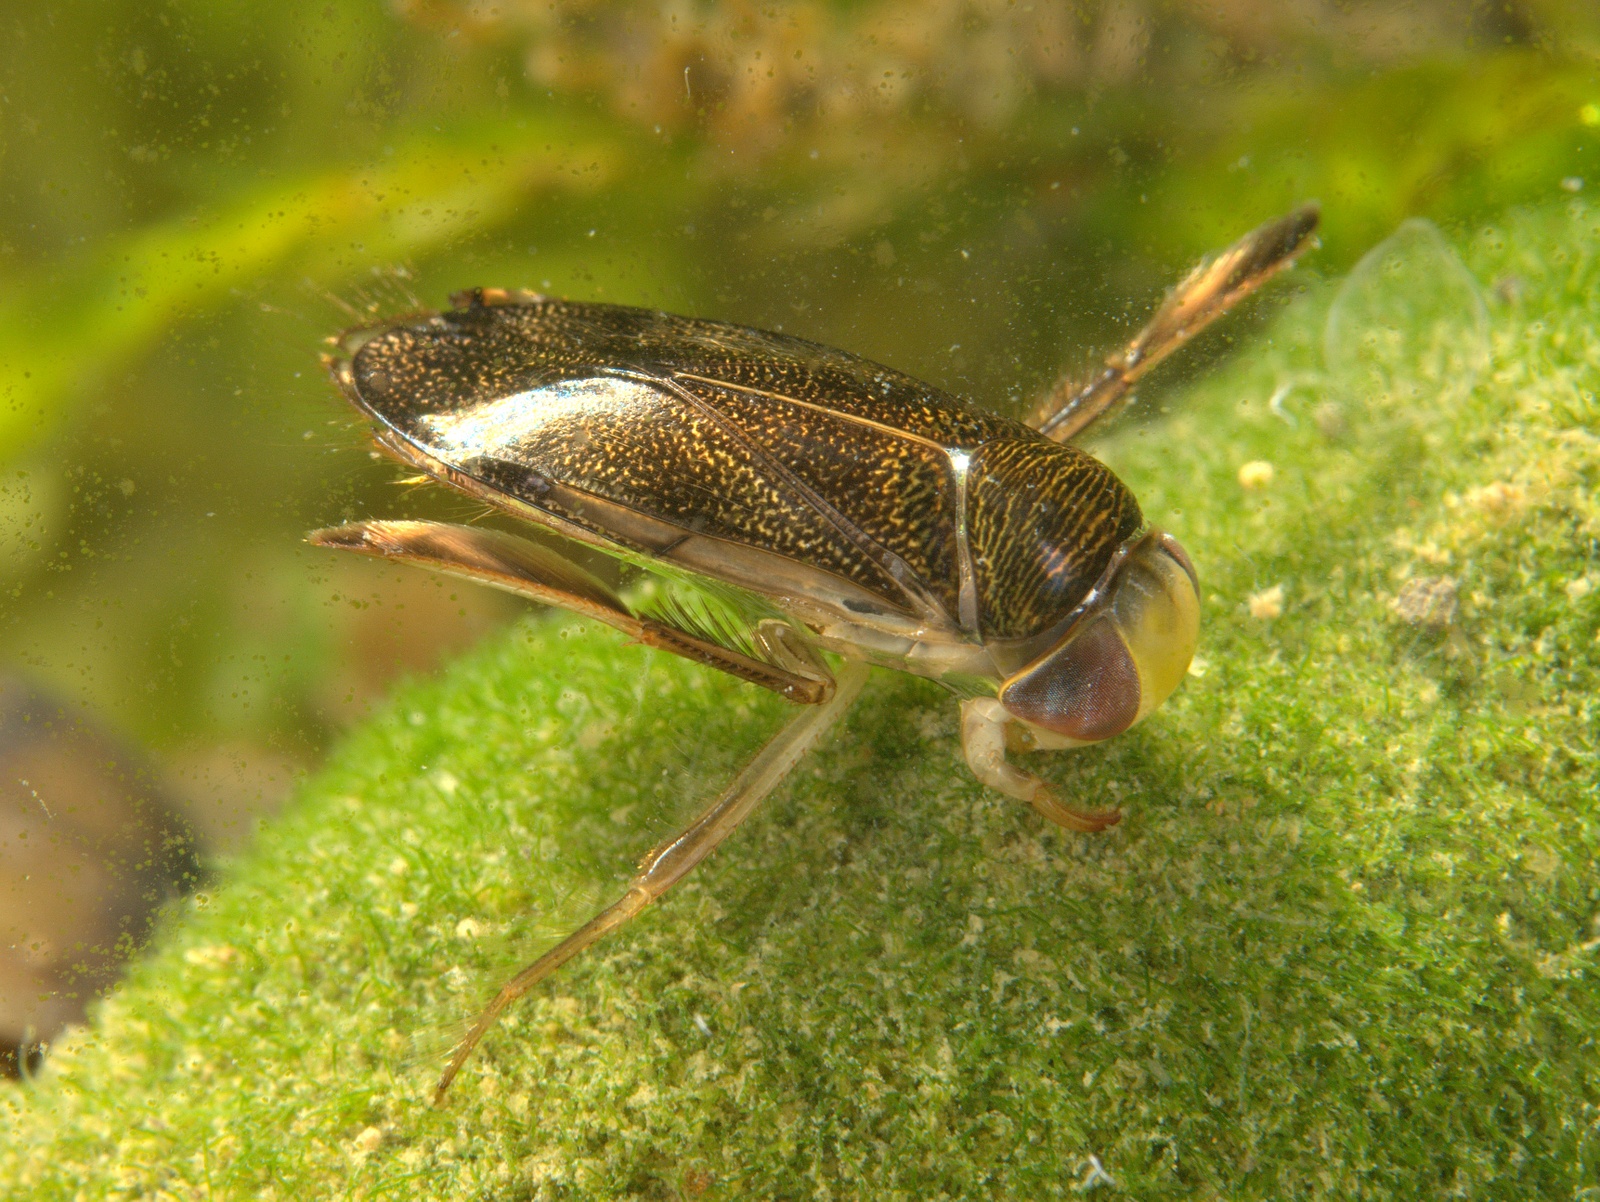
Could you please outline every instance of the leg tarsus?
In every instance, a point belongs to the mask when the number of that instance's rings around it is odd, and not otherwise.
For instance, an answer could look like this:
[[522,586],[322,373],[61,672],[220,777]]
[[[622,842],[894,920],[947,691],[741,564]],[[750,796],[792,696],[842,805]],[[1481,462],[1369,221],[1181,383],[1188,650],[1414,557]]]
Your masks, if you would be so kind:
[[1028,800],[1032,806],[1041,816],[1065,828],[1085,833],[1100,833],[1120,823],[1122,816],[1121,810],[1088,811],[1069,806],[1062,802],[1048,786],[1045,785]]
[[654,898],[634,883],[624,895],[544,955],[523,969],[507,982],[478,1017],[457,1046],[451,1060],[436,1085],[433,1102],[436,1107],[442,1105],[448,1089],[475,1048],[506,1008],[571,959],[607,934],[623,925],[648,906]]

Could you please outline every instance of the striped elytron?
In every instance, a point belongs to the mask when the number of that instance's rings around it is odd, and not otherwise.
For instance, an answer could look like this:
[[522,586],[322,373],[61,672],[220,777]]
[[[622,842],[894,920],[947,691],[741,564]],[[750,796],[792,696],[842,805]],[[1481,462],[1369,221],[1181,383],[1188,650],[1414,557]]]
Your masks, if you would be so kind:
[[1295,259],[1317,225],[1310,206],[1262,227],[1197,267],[1171,293],[1139,336],[1087,380],[1057,385],[1028,424],[985,413],[899,372],[798,338],[658,312],[483,288],[457,297],[454,310],[347,332],[329,366],[342,391],[373,423],[378,445],[398,460],[499,509],[676,581],[705,581],[738,617],[706,621],[693,606],[632,606],[598,578],[549,547],[494,530],[421,522],[368,521],[314,532],[312,542],[407,561],[484,582],[612,624],[640,641],[721,669],[806,707],[688,828],[647,855],[625,896],[508,983],[460,1044],[438,1087],[438,1099],[501,1010],[535,983],[663,894],[732,831],[854,699],[871,664],[941,680],[960,698],[965,757],[977,778],[1075,831],[1102,831],[1120,814],[1080,810],[1005,757],[1010,748],[1068,748],[1122,733],[1161,703],[1185,675],[1197,641],[1199,609],[1195,570],[1175,540],[1146,522],[1134,497],[1106,466],[1066,443],[1125,396],[1148,368]]

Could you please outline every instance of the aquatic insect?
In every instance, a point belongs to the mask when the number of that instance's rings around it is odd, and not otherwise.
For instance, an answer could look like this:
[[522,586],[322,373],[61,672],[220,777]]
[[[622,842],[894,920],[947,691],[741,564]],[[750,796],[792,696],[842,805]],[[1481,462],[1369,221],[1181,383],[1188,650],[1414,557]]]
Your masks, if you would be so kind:
[[400,462],[509,514],[653,572],[671,587],[700,587],[719,604],[720,619],[693,605],[633,603],[557,550],[496,530],[419,521],[366,521],[313,532],[310,542],[416,564],[495,586],[607,623],[646,644],[722,670],[804,707],[697,819],[646,856],[622,897],[508,982],[464,1037],[436,1088],[436,1103],[502,1010],[561,965],[658,899],[725,839],[850,705],[873,664],[934,678],[960,698],[964,756],[977,779],[1074,831],[1097,832],[1118,822],[1119,812],[1083,810],[1007,759],[1007,749],[1062,749],[1103,741],[1142,720],[1176,688],[1191,661],[1200,624],[1196,571],[1175,539],[1146,522],[1134,497],[1106,466],[1067,443],[1126,396],[1144,373],[1221,313],[1295,260],[1317,224],[1317,209],[1308,205],[1251,233],[1185,276],[1134,340],[1085,380],[1057,384],[1027,424],[984,412],[899,372],[795,337],[639,309],[487,288],[456,295],[453,310],[346,332],[328,363],[339,388],[372,421],[377,445]]

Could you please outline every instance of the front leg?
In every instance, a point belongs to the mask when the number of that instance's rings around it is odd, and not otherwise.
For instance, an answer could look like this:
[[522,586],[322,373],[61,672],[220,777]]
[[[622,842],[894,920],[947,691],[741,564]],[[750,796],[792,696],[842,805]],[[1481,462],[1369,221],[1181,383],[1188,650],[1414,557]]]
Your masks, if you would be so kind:
[[1099,832],[1117,824],[1121,818],[1121,811],[1084,811],[1068,805],[1059,798],[1043,779],[1006,762],[1006,730],[1015,721],[995,698],[973,698],[963,702],[961,708],[962,745],[969,768],[980,782],[1007,795],[1027,802],[1045,818],[1069,829],[1087,833]]

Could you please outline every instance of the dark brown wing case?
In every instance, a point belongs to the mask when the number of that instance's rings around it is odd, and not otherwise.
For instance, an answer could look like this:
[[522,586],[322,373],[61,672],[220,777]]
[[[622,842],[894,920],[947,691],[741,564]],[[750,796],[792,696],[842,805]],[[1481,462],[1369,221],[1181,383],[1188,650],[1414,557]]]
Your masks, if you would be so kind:
[[[957,483],[946,448],[976,446],[998,435],[1035,437],[1017,423],[966,408],[953,398],[890,369],[797,338],[619,306],[532,299],[507,304],[473,304],[444,314],[352,337],[353,353],[342,381],[356,403],[425,455],[500,493],[641,552],[672,558],[671,531],[753,548],[850,582],[898,613],[949,618],[957,609]],[[654,522],[648,535],[620,529],[613,508],[583,504],[590,497]]]

